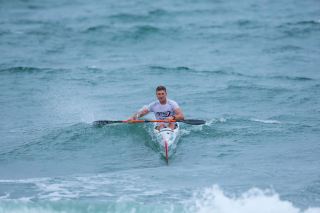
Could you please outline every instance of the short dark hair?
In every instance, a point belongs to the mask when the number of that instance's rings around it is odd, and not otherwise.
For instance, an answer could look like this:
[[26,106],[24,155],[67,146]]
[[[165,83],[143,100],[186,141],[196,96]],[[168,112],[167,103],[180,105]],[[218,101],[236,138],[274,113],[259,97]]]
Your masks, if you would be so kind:
[[166,89],[166,87],[161,85],[156,88],[156,92],[163,90],[166,92],[167,92]]

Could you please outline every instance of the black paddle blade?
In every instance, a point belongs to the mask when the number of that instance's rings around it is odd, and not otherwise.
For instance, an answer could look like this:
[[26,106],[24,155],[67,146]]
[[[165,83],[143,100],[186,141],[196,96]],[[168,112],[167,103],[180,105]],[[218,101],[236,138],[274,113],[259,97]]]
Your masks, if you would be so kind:
[[121,123],[124,121],[117,121],[103,120],[97,120],[99,121],[94,121],[93,124],[95,126],[101,126],[111,124],[117,123]]
[[181,122],[192,125],[202,125],[206,123],[204,120],[192,119],[185,119],[187,120],[183,120],[179,121]]

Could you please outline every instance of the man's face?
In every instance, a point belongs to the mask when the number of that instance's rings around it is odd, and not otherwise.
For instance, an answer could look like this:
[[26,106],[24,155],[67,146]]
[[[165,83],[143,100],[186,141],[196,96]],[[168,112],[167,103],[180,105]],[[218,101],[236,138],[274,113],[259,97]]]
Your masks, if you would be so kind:
[[166,99],[167,93],[163,90],[159,90],[161,91],[157,91],[156,94],[157,97],[160,102],[164,102]]

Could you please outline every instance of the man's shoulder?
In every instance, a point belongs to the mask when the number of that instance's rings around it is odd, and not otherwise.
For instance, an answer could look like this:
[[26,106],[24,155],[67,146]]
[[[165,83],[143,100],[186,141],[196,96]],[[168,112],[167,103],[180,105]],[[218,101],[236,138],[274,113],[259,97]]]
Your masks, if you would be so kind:
[[149,107],[153,107],[159,104],[159,101],[154,101],[148,104]]
[[173,103],[177,104],[177,102],[171,99],[167,99],[168,103]]
[[174,106],[178,106],[178,103],[175,101],[170,99],[166,100],[169,102],[167,103]]

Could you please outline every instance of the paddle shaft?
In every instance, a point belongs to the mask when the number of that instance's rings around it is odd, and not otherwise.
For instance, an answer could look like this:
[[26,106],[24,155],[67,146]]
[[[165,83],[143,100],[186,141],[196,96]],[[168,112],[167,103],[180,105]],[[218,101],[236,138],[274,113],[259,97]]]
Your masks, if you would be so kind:
[[150,120],[131,120],[115,121],[103,120],[95,121],[94,124],[97,125],[103,125],[117,123],[152,123],[167,123],[178,122],[182,122],[187,124],[196,125],[200,125],[205,124],[205,121],[201,120],[191,119],[187,119],[185,120]]

